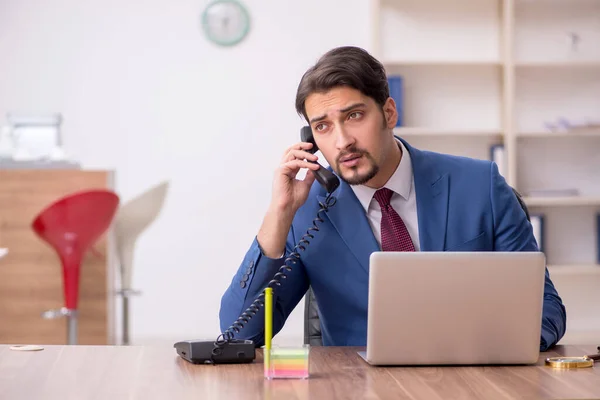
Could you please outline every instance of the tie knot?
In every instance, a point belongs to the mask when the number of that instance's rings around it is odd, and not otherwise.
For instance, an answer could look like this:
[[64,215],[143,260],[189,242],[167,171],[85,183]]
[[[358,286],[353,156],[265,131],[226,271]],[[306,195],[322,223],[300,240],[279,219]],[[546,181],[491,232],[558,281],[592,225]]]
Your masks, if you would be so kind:
[[389,206],[391,198],[394,192],[391,190],[387,188],[383,188],[376,191],[374,196],[381,208],[383,208]]

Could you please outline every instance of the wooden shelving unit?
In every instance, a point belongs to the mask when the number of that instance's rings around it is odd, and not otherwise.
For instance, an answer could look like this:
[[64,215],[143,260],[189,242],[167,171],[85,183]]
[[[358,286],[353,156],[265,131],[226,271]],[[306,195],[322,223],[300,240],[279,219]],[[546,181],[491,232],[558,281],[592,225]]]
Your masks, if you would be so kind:
[[518,132],[517,134],[519,138],[563,138],[583,137],[594,138],[600,138],[600,130],[594,129],[589,129],[587,130],[563,131],[557,131],[553,132],[547,131],[528,131]]
[[[372,41],[370,52],[383,61],[389,75],[401,75],[403,79],[403,125],[394,132],[418,148],[490,160],[490,146],[502,144],[505,149],[504,176],[509,184],[522,193],[531,213],[544,215],[545,252],[551,276],[567,308],[568,328],[563,344],[576,337],[579,343],[586,338],[593,343],[599,341],[600,323],[600,277],[597,216],[600,212],[600,127],[564,130],[564,121],[600,123],[600,0],[458,0],[451,2],[439,0],[371,0]],[[535,190],[577,189],[579,196],[545,197],[535,196]]]
[[450,130],[427,128],[394,128],[394,134],[403,137],[415,137],[426,136],[433,137],[440,136],[444,137],[451,136],[466,136],[470,137],[477,136],[490,137],[494,136],[499,137],[503,134],[499,131],[493,130]]
[[522,62],[517,62],[514,67],[521,68],[569,68],[573,69],[578,68],[600,68],[600,62],[596,61],[526,61]]
[[549,272],[554,276],[559,275],[575,276],[580,275],[589,275],[596,276],[600,275],[600,265],[592,264],[590,265],[548,265]]
[[574,206],[600,206],[600,196],[592,197],[573,196],[571,197],[523,197],[528,207],[552,207],[563,206],[567,207]]

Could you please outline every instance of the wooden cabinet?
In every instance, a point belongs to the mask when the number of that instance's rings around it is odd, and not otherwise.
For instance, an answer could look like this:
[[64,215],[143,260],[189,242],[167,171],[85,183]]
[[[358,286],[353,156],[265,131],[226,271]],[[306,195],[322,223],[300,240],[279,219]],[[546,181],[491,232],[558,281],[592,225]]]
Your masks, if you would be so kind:
[[[65,195],[82,190],[97,188],[112,189],[113,174],[109,171],[58,170],[0,170],[0,247],[7,247],[10,251],[0,262],[0,343],[47,344],[67,344],[66,318],[50,320],[42,319],[42,313],[47,310],[64,307],[62,275],[62,267],[56,252],[31,229],[31,224],[37,214],[52,202]],[[113,297],[111,258],[107,244],[111,238],[109,231],[95,244],[96,254],[88,251],[83,260],[80,279],[79,308],[79,344],[108,344],[112,343]]]

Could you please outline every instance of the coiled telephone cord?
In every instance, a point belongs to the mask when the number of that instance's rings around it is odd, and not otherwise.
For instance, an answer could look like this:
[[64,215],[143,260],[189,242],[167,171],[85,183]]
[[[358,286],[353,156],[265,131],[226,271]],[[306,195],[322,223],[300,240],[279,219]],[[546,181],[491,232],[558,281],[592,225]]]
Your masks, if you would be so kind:
[[[275,294],[275,286],[281,286],[282,280],[287,278],[286,273],[291,271],[293,265],[297,264],[300,259],[300,255],[299,251],[304,251],[314,237],[313,232],[318,232],[320,229],[318,224],[324,222],[324,215],[336,202],[336,198],[329,193],[324,202],[319,202],[320,208],[311,226],[298,242],[289,256],[285,259],[284,263],[279,269],[272,280],[268,283],[267,287],[272,288]],[[265,290],[263,290],[259,296],[252,303],[229,328],[219,335],[214,343],[214,347],[212,351],[212,356],[217,356],[221,354],[223,346],[228,342],[234,339],[234,333],[239,333],[246,323],[253,318],[264,305]]]

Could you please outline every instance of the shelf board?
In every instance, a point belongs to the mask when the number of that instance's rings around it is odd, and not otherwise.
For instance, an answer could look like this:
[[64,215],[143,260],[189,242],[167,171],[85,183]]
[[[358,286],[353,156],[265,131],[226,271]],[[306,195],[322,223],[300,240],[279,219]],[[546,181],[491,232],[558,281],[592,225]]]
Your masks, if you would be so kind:
[[575,264],[571,265],[547,265],[550,274],[553,275],[600,275],[600,265],[594,264]]
[[587,330],[575,329],[567,329],[563,337],[558,344],[563,345],[576,345],[589,347],[591,343],[594,348],[598,345],[595,344],[600,336],[600,331],[592,329]]
[[547,197],[523,197],[525,203],[529,206],[596,206],[600,206],[600,196],[575,196],[557,197],[549,196]]
[[459,129],[446,129],[430,128],[408,127],[398,127],[393,130],[395,135],[402,137],[407,137],[426,136],[430,137],[449,136],[459,136],[482,137],[487,137],[502,136],[502,133],[498,130],[494,130],[484,129],[480,130],[466,129],[463,130]]
[[597,61],[593,60],[585,61],[587,60],[573,60],[571,61],[519,61],[515,62],[515,67],[522,68],[600,68],[600,60]]
[[589,129],[577,129],[570,131],[560,131],[556,132],[546,131],[525,131],[517,133],[517,137],[522,138],[542,138],[561,137],[559,138],[568,137],[600,137],[600,129],[594,128]]
[[502,65],[501,61],[487,60],[388,60],[383,62],[385,67],[395,67],[418,66],[427,67],[425,66],[434,67],[449,67],[456,66],[467,67],[471,66],[476,67],[498,67]]

